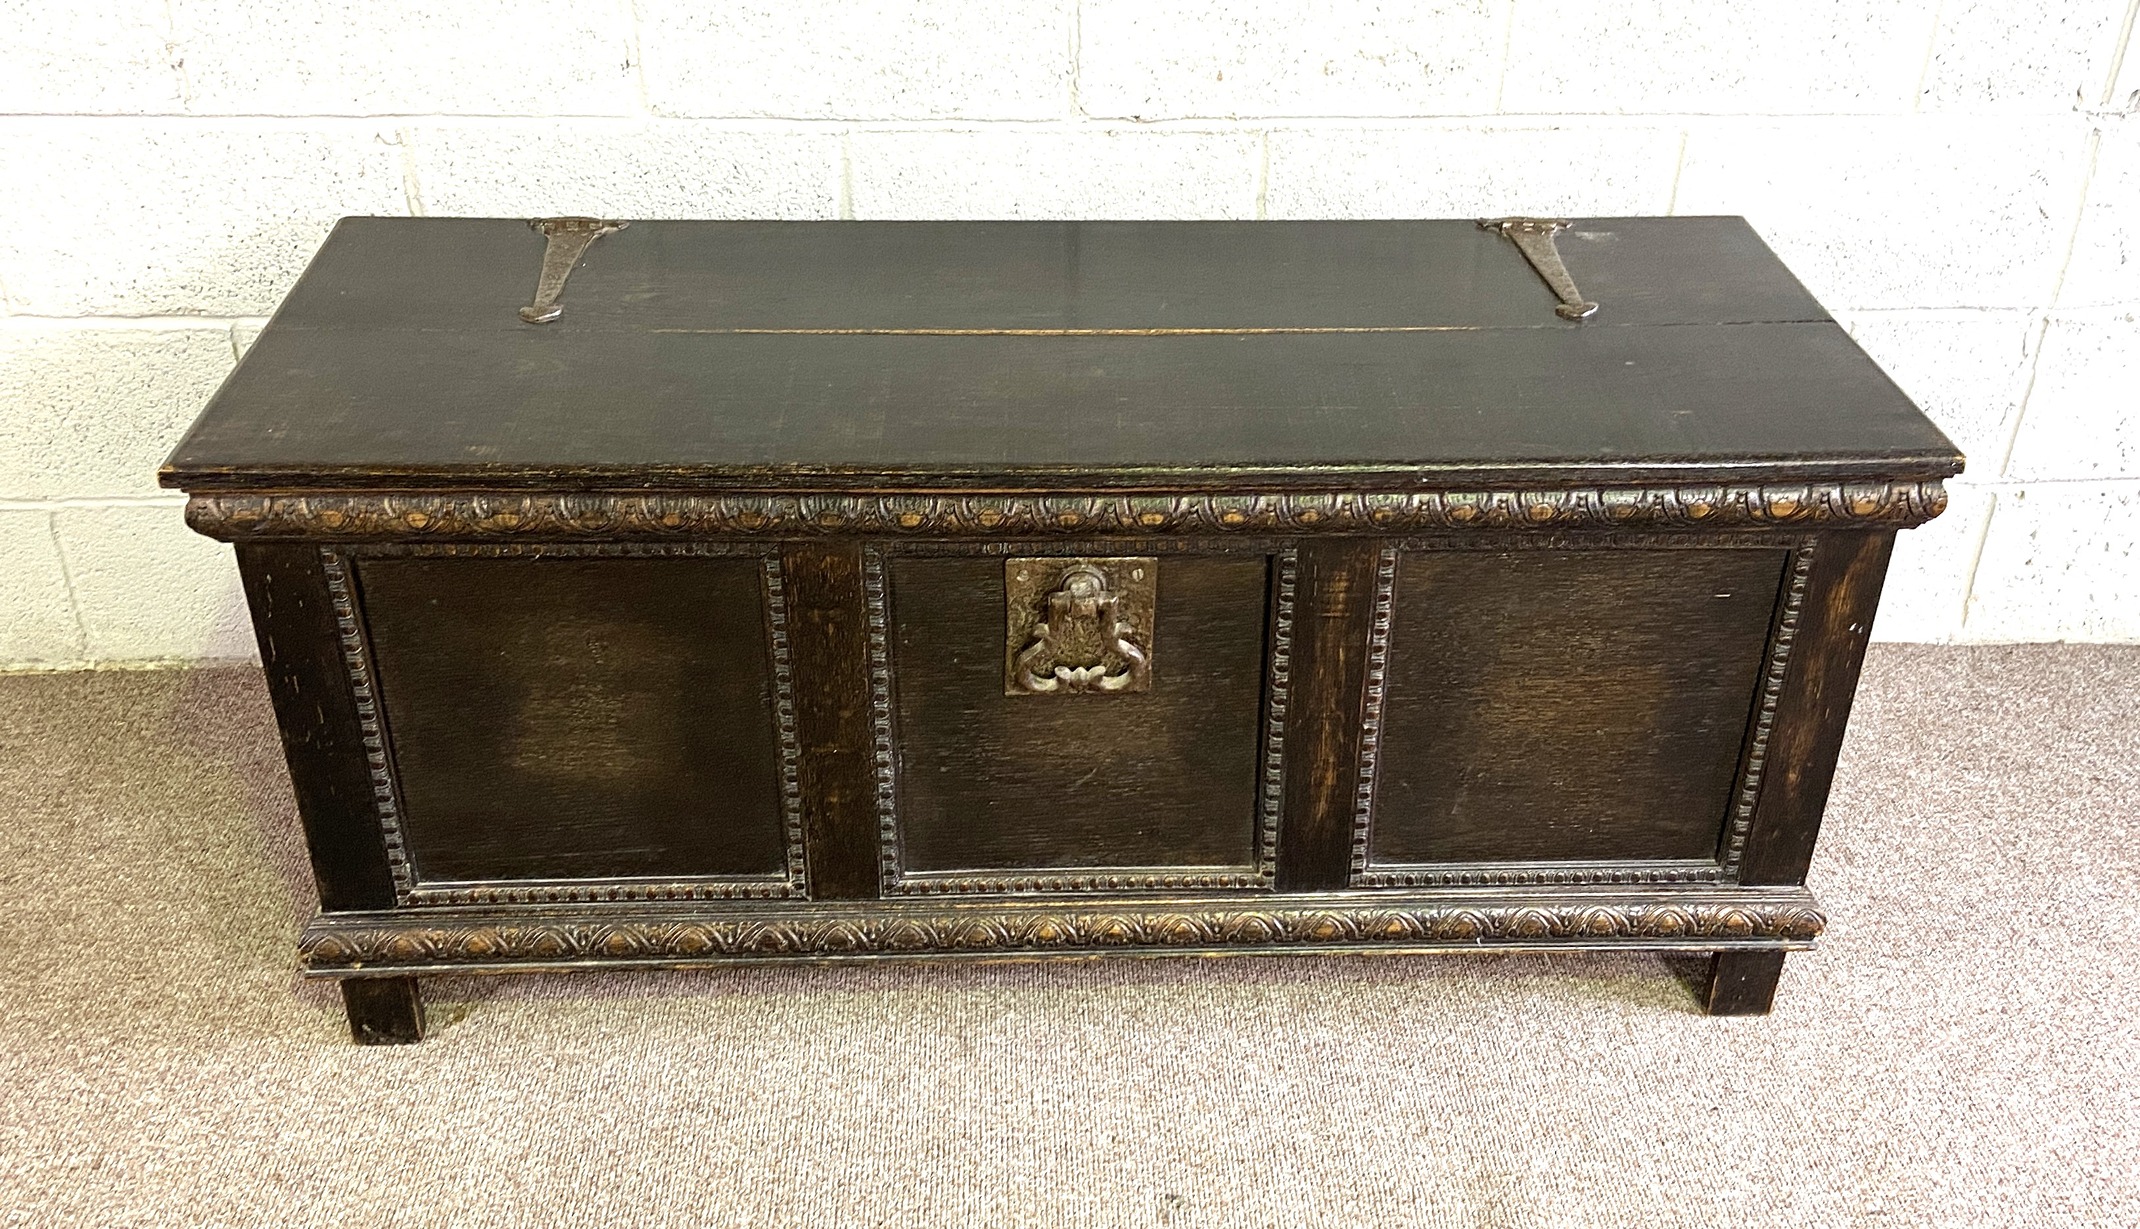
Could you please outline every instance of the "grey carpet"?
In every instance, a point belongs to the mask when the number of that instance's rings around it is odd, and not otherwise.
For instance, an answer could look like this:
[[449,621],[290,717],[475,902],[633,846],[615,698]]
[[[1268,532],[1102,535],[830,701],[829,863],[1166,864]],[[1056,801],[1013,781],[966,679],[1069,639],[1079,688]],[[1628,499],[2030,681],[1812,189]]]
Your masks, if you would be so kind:
[[1674,960],[1645,956],[1366,958],[786,970],[433,981],[435,1036],[418,1048],[352,1048],[331,989],[295,980],[290,943],[310,901],[280,756],[257,672],[219,670],[0,677],[0,1220],[9,1225],[1422,1225],[1479,1226],[2140,1225],[2140,647],[1879,648],[1870,663],[1814,879],[1833,916],[1823,949],[1791,959],[1773,1017],[1702,1018]]

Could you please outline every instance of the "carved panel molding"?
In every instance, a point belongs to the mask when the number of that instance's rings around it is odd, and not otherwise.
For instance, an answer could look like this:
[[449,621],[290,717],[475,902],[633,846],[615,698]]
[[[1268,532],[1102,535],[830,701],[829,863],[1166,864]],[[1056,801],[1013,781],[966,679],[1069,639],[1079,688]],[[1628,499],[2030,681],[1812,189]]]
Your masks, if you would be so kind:
[[1590,486],[1532,490],[1107,494],[810,494],[470,492],[445,491],[200,494],[189,499],[186,518],[194,530],[226,541],[321,540],[668,538],[739,535],[1049,536],[1102,534],[1427,533],[1485,530],[1722,530],[1777,527],[1896,528],[1925,522],[1945,508],[1946,496],[1939,480],[1725,486]]
[[1259,886],[1269,888],[1275,884],[1278,858],[1278,836],[1284,810],[1287,720],[1291,704],[1296,595],[1298,588],[1298,551],[1288,546],[1274,556],[1276,572],[1271,613],[1270,653],[1267,668],[1265,727],[1259,804],[1258,869]]
[[1765,772],[1774,726],[1818,543],[1809,540],[1795,551],[1779,607],[1761,677],[1758,706],[1754,714],[1747,749],[1734,790],[1732,808],[1719,856],[1722,876],[1737,879]]
[[1802,888],[1685,899],[1483,896],[1427,901],[1241,906],[1203,902],[996,909],[824,908],[783,914],[699,911],[480,916],[322,915],[308,927],[300,942],[301,962],[314,975],[434,969],[457,966],[566,967],[618,963],[676,964],[744,959],[1084,954],[1103,951],[1322,948],[1409,950],[1544,947],[1716,948],[1726,946],[1804,947],[1824,930],[1825,917]]
[[1768,748],[1818,540],[1804,537],[1789,543],[1792,553],[1761,667],[1759,690],[1747,747],[1732,786],[1731,800],[1716,862],[1604,862],[1555,866],[1530,863],[1386,864],[1371,860],[1379,732],[1391,622],[1390,607],[1398,549],[1383,551],[1369,651],[1365,736],[1362,742],[1352,836],[1351,886],[1365,888],[1401,888],[1462,885],[1509,886],[1544,884],[1670,884],[1720,882],[1736,879],[1765,770]]
[[[1258,798],[1253,819],[1256,864],[1240,866],[1133,866],[1054,869],[1018,868],[985,871],[907,872],[900,833],[887,552],[874,548],[864,551],[864,589],[872,723],[872,751],[880,890],[887,896],[992,895],[1011,893],[1080,893],[1272,888],[1276,877],[1278,831],[1283,804],[1284,736],[1289,693],[1298,555],[1289,547],[1274,550],[1272,598]],[[1105,562],[1155,564],[1153,559],[1110,559]],[[1045,559],[1048,563],[1076,564],[1074,556]],[[1141,608],[1148,623],[1153,609],[1148,595]]]
[[319,552],[321,569],[327,586],[365,753],[376,815],[397,902],[409,904],[414,888],[414,875],[407,852],[399,799],[367,637],[357,607],[348,558],[325,548]]
[[[766,625],[773,673],[773,697],[784,841],[784,872],[773,875],[518,881],[425,881],[408,853],[391,744],[353,570],[365,555],[430,554],[433,549],[416,547],[364,547],[352,552],[323,547],[319,552],[359,720],[373,790],[375,810],[398,903],[406,906],[798,898],[809,895],[803,836],[803,803],[799,778],[800,745],[796,723],[785,582],[779,556],[752,550],[761,560]],[[683,543],[638,547],[526,545],[440,548],[456,555],[469,550],[487,556],[731,555],[745,552]]]
[[1387,694],[1387,670],[1394,611],[1395,580],[1400,551],[1396,546],[1385,546],[1378,554],[1370,623],[1362,708],[1362,724],[1353,803],[1352,847],[1349,876],[1352,886],[1390,886],[1369,871],[1382,728]]

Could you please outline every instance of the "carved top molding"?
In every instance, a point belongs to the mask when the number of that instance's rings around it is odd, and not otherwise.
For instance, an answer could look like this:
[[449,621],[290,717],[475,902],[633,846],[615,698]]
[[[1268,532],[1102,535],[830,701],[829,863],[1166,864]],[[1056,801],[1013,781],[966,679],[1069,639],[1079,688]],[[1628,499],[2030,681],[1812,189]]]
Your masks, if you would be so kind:
[[300,540],[324,541],[681,539],[737,535],[807,536],[860,534],[924,538],[1093,535],[1416,534],[1484,530],[1533,532],[1811,528],[1902,528],[1936,517],[1947,504],[1942,482],[1922,479],[1738,485],[1591,486],[1538,489],[1333,492],[970,494],[865,494],[530,492],[321,492],[194,495],[187,504],[187,523],[205,535],[227,541]]

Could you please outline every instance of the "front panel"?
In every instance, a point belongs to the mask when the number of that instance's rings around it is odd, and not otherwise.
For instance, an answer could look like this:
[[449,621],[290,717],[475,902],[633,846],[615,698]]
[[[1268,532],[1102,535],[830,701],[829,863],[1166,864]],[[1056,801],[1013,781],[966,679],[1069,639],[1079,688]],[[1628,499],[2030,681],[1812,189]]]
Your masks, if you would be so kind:
[[1463,881],[1463,867],[1491,864],[1679,863],[1687,876],[1714,875],[1792,552],[1779,545],[1729,549],[1628,549],[1396,552],[1382,627],[1379,742],[1373,749],[1371,804],[1361,818],[1357,880],[1368,882]]
[[[1295,585],[1296,551],[1286,543],[1141,544],[1151,554],[1105,553],[1094,544],[911,545],[860,551],[863,616],[849,648],[867,668],[843,686],[788,662],[790,617],[814,627],[825,613],[785,585],[779,556],[743,546],[454,548],[378,547],[324,555],[345,619],[353,682],[376,742],[376,790],[402,902],[806,895],[805,838],[875,847],[875,893],[1012,893],[1164,889],[1271,889],[1284,853],[1305,841],[1351,861],[1353,887],[1727,878],[1720,850],[1759,786],[1760,690],[1780,675],[1792,570],[1811,556],[1800,542],[1750,539],[1649,547],[1446,549],[1429,542],[1381,547],[1371,618],[1334,651],[1355,666],[1357,773],[1342,779],[1286,736],[1295,626],[1338,595]],[[830,687],[827,704],[868,710],[866,755],[874,803],[821,830],[806,821],[810,730],[798,730],[796,696]],[[1285,825],[1290,779],[1355,797],[1351,833]]]
[[1089,557],[981,554],[873,556],[881,662],[890,693],[886,709],[885,886],[891,891],[1049,890],[1135,886],[1268,886],[1267,797],[1260,788],[1272,560],[1262,553]]
[[783,739],[766,597],[778,567],[759,557],[621,557],[554,548],[500,558],[387,554],[351,560],[363,614],[361,650],[368,651],[392,774],[382,810],[405,846],[407,891],[416,897],[488,885],[493,893],[545,884],[552,893],[587,895],[779,895],[800,887],[800,858],[791,838],[792,803],[783,781]]

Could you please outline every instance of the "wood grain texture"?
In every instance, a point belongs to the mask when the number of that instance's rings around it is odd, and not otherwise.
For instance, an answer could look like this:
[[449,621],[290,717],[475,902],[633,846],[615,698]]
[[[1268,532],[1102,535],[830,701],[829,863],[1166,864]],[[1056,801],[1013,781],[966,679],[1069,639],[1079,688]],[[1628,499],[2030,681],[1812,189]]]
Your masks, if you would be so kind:
[[1766,1015],[1771,1009],[1786,956],[1784,951],[1726,951],[1716,953],[1711,960],[1702,1002],[1708,1015]]
[[420,882],[663,876],[783,876],[786,850],[760,562],[749,558],[482,558],[360,558],[356,567],[399,784],[409,855]]
[[897,735],[897,817],[902,872],[909,873],[1105,867],[1228,867],[1255,874],[1258,764],[1269,560],[1260,555],[1243,558],[1172,556],[1157,560],[1157,610],[1151,631],[1151,684],[1148,692],[1004,695],[1005,571],[1001,558],[894,557],[889,561],[891,648]]
[[[1552,325],[1553,297],[1512,244],[1461,220],[804,222],[641,220],[600,240],[572,275],[561,330],[613,332],[654,317],[677,328],[1161,328]],[[284,306],[279,323],[300,330],[376,323],[515,333],[545,244],[520,219],[352,218],[341,222]],[[1566,263],[1588,294],[1608,305],[1594,323],[1628,325],[1828,321],[1829,316],[1741,217],[1588,218],[1560,240]]]
[[1298,552],[1285,774],[1285,810],[1280,832],[1278,886],[1285,892],[1344,888],[1349,870],[1351,825],[1358,777],[1370,627],[1374,612],[1380,547],[1368,540],[1303,543]]
[[[803,224],[644,222],[601,240],[574,275],[565,319],[540,327],[518,321],[542,244],[519,222],[367,218],[344,223],[171,459],[163,480],[186,489],[463,482],[494,486],[733,484],[744,479],[852,487],[897,482],[967,486],[1108,479],[1278,481],[1373,470],[1394,478],[1568,470],[1634,481],[1728,464],[1742,474],[1849,473],[1938,478],[1958,468],[1956,452],[1737,219],[1609,219],[1564,239],[1569,266],[1606,308],[1582,325],[1552,316],[1551,297],[1513,246],[1469,221],[1202,223]],[[1257,329],[1423,329],[1416,332],[1178,332]],[[867,329],[980,329],[973,335],[867,334]],[[1122,330],[1108,335],[1030,335],[1030,330]]]
[[1894,533],[1824,534],[1816,548],[1791,660],[1777,708],[1762,793],[1756,805],[1741,865],[1741,881],[1750,884],[1794,884],[1804,882],[1825,808],[1894,541]]
[[818,899],[869,899],[878,892],[876,788],[862,547],[850,541],[788,545],[781,556],[790,607],[791,647],[797,684],[796,707],[801,750],[800,773],[805,809],[805,838],[811,893]]
[[395,887],[378,815],[372,773],[319,550],[309,546],[251,545],[237,548],[238,561],[282,741],[322,909],[335,910],[383,908],[395,903]]
[[361,1045],[395,1045],[420,1043],[424,1038],[427,1021],[419,980],[409,976],[357,977],[342,980],[340,987],[353,1040]]
[[[1165,478],[1223,468],[1246,482],[1367,470],[1400,477],[1566,468],[1627,478],[1698,473],[1700,462],[1804,472],[1808,446],[1862,469],[1940,476],[1956,467],[1950,447],[1833,323],[1652,329],[1582,327],[1392,335],[1036,337],[414,334],[399,331],[265,332],[174,460],[173,486],[393,485],[405,476],[544,485],[563,472],[590,484],[647,479],[683,485],[775,471],[827,486],[877,484],[888,471],[936,484],[984,487],[1011,477],[1071,485],[1112,470],[1137,469]],[[305,407],[331,389],[333,408]]]
[[1530,860],[1698,859],[1715,857],[1786,561],[1779,549],[1650,551],[1406,552],[1399,563],[1368,857],[1373,865]]

